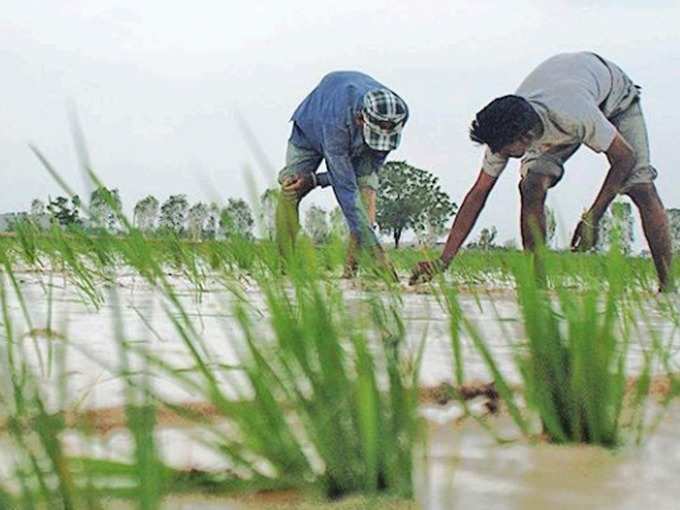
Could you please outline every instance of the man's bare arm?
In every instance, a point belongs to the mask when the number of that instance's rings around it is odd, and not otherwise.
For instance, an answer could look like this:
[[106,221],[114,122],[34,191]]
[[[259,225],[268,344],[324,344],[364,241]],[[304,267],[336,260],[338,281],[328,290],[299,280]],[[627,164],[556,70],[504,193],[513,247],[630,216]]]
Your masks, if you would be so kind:
[[476,181],[465,197],[456,215],[444,248],[441,259],[445,266],[448,266],[459,250],[462,244],[464,243],[475,224],[479,215],[485,204],[488,196],[497,181],[497,178],[490,176],[481,170]]
[[606,153],[610,166],[607,176],[596,198],[588,212],[594,219],[599,220],[604,214],[610,204],[622,188],[624,184],[631,174],[636,162],[636,155],[632,148],[620,134],[617,134]]
[[422,261],[417,264],[412,273],[408,283],[412,284],[429,281],[435,273],[446,268],[455,256],[475,224],[478,217],[485,204],[487,198],[497,179],[481,171],[475,183],[468,192],[456,216],[448,237],[444,250],[438,261]]
[[603,184],[593,203],[577,226],[571,243],[572,249],[583,251],[590,249],[596,241],[597,225],[611,203],[620,191],[633,170],[636,162],[636,156],[634,151],[621,135],[617,134],[606,153],[610,164],[610,168]]

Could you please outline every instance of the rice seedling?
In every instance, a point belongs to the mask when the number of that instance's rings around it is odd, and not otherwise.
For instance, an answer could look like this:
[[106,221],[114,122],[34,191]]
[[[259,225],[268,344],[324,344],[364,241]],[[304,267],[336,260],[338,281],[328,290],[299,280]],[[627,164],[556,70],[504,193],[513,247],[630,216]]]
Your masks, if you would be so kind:
[[[273,338],[262,337],[241,301],[237,301],[235,310],[247,349],[242,353],[241,375],[246,380],[239,385],[230,374],[209,369],[212,354],[195,347],[195,332],[188,322],[175,321],[176,326],[199,369],[198,380],[183,381],[217,407],[225,420],[235,428],[233,436],[220,436],[220,449],[233,465],[246,471],[245,478],[281,480],[294,487],[318,487],[330,498],[356,492],[391,492],[410,495],[411,453],[417,434],[415,373],[404,373],[402,348],[403,328],[391,328],[385,317],[395,317],[394,311],[384,310],[378,301],[372,302],[372,316],[359,317],[349,312],[339,291],[319,277],[318,262],[309,250],[298,248],[297,253],[304,254],[304,262],[290,267],[292,289],[282,278],[272,279],[266,275],[257,281],[266,298]],[[221,387],[219,379],[230,380],[229,390],[237,392],[238,398],[235,403]],[[176,372],[167,366],[168,373]]]
[[[516,364],[521,377],[528,409],[539,417],[543,432],[555,443],[578,442],[612,447],[621,444],[626,434],[644,429],[644,414],[640,412],[648,397],[650,376],[659,367],[666,350],[657,340],[646,343],[642,367],[632,388],[628,387],[628,361],[632,339],[628,309],[630,302],[625,299],[625,284],[629,270],[621,254],[613,248],[608,257],[606,287],[602,292],[595,286],[575,292],[567,288],[557,288],[554,295],[537,282],[532,258],[528,257],[515,261],[513,268],[526,344],[513,344]],[[452,312],[455,372],[461,377],[463,362],[458,337],[460,329],[466,330],[485,362],[501,396],[506,402],[512,418],[524,434],[532,433],[529,417],[516,405],[509,381],[499,368],[480,332],[468,321]],[[455,296],[449,293],[452,309],[456,312]]]

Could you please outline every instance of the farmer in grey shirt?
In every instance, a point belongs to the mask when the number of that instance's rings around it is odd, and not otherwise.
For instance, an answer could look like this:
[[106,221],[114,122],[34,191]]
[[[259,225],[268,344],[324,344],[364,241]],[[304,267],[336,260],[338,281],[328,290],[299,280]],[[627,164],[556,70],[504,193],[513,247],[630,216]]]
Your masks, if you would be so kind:
[[[540,64],[522,83],[515,94],[497,98],[478,113],[470,128],[470,139],[486,146],[481,172],[458,212],[440,259],[434,262],[420,262],[413,271],[412,281],[426,279],[436,271],[447,267],[472,229],[491,191],[510,158],[520,158],[521,232],[525,249],[534,249],[546,236],[544,207],[547,190],[557,184],[563,176],[565,163],[583,143],[596,153],[605,153],[610,164],[610,169],[596,198],[575,229],[571,244],[574,250],[584,251],[593,247],[597,239],[598,223],[617,194],[627,194],[639,209],[645,235],[654,259],[661,291],[673,289],[670,273],[671,247],[668,220],[654,183],[657,173],[650,161],[647,132],[640,104],[639,89],[617,65],[593,53],[579,52],[557,55]],[[536,233],[544,236],[539,240],[534,237]]]

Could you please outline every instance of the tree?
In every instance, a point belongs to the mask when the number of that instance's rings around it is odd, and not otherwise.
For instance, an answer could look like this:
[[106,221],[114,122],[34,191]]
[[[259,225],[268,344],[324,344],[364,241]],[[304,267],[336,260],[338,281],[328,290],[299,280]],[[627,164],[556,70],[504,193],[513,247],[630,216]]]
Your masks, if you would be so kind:
[[672,246],[674,252],[680,251],[680,209],[676,208],[672,208],[667,210],[667,212],[670,230]]
[[497,235],[497,230],[495,226],[492,226],[489,228],[486,227],[481,230],[479,238],[475,241],[470,243],[466,246],[469,249],[489,250],[497,247],[494,241]]
[[340,207],[336,205],[331,211],[328,216],[329,230],[330,235],[342,239],[346,239],[349,235],[349,229],[343,213]]
[[404,162],[388,162],[379,172],[380,184],[377,201],[377,222],[382,233],[392,235],[396,249],[404,232],[410,229],[417,234],[429,230],[434,233],[440,232],[453,214],[457,207],[441,189],[438,183],[438,178],[428,171],[416,168]]
[[622,201],[616,201],[611,204],[610,209],[602,218],[599,225],[598,240],[596,246],[596,250],[601,251],[606,251],[614,243],[619,244],[624,254],[630,254],[634,240],[634,223],[631,203]]
[[100,187],[91,192],[90,198],[89,211],[91,227],[104,229],[110,232],[115,231],[118,226],[118,219],[116,211],[120,211],[121,207],[121,201],[118,189],[109,189],[105,187]]
[[316,244],[321,244],[327,242],[330,234],[330,230],[328,220],[328,214],[326,210],[313,204],[306,212],[304,224],[304,228],[307,233]]
[[188,203],[186,195],[182,194],[177,195],[171,195],[161,207],[160,212],[160,219],[159,226],[163,229],[168,230],[176,234],[180,234],[184,233],[185,225],[187,217]]
[[414,229],[417,237],[421,244],[432,246],[448,229],[448,222],[451,216],[456,211],[457,207],[450,199],[448,195],[437,186],[431,190],[432,197],[425,207],[422,220]]
[[207,205],[201,202],[198,202],[189,209],[187,217],[187,230],[191,239],[196,241],[201,239],[202,237],[209,210]]
[[31,203],[30,213],[28,215],[28,220],[36,227],[41,229],[44,228],[48,228],[51,218],[50,214],[46,211],[46,207],[45,203],[41,200],[36,198]]
[[207,239],[213,239],[217,236],[219,221],[220,223],[220,209],[219,205],[213,202],[208,206],[207,217],[204,226],[203,237]]
[[226,238],[236,235],[246,238],[251,238],[254,221],[250,207],[246,201],[242,199],[238,199],[230,198],[227,203],[226,207],[223,208],[220,218],[220,227]]
[[78,195],[73,195],[70,200],[68,198],[61,196],[56,197],[54,200],[50,199],[47,206],[47,210],[51,217],[53,222],[61,226],[77,226],[82,224],[80,217],[80,210],[81,202]]
[[263,236],[272,241],[274,238],[276,226],[276,211],[278,203],[279,190],[275,188],[269,188],[260,196],[260,207],[258,213]]
[[671,236],[672,247],[674,252],[680,251],[680,209],[672,208],[667,210]]
[[554,212],[550,207],[545,207],[546,232],[546,236],[545,243],[547,247],[552,247],[556,232],[556,217]]
[[159,202],[154,196],[149,195],[137,202],[134,208],[133,224],[143,232],[150,232],[154,230],[156,226],[156,222],[159,211]]
[[31,206],[30,213],[33,218],[39,217],[45,213],[45,209],[46,207],[44,202],[36,198],[31,202]]

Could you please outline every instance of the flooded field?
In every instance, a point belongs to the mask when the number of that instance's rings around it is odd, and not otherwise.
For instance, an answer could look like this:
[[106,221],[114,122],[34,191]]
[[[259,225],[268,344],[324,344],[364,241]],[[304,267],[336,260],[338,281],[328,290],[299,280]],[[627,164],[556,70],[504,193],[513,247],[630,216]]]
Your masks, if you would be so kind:
[[[163,306],[167,299],[143,280],[130,274],[116,277],[117,285],[102,289],[106,300],[98,309],[87,303],[77,289],[56,277],[51,281],[28,273],[21,276],[22,290],[31,310],[35,335],[43,358],[50,357],[48,345],[60,350],[64,345],[59,340],[67,340],[66,364],[69,388],[67,405],[77,405],[81,408],[111,407],[123,404],[122,382],[114,376],[118,347],[116,339],[121,326],[126,338],[135,343],[145,345],[166,360],[190,370],[192,362]],[[208,280],[206,290],[198,293],[186,279],[173,276],[172,281],[182,305],[212,354],[214,363],[226,365],[239,363],[238,352],[243,349],[242,336],[233,308],[237,300],[247,300],[250,313],[262,339],[272,335],[264,297],[255,285],[244,283],[239,287],[240,296],[224,288],[218,279]],[[450,317],[441,300],[424,289],[414,289],[403,286],[399,308],[406,328],[407,350],[415,355],[420,342],[424,342],[420,386],[429,387],[453,380],[453,364],[450,333]],[[461,293],[458,297],[462,311],[475,325],[486,340],[502,371],[517,381],[512,347],[524,338],[524,331],[515,295],[511,290],[500,289],[473,293]],[[659,308],[657,298],[650,294],[636,324],[642,334],[653,332],[674,348],[669,351],[672,363],[680,363],[680,326]],[[468,333],[463,332],[466,379],[490,381],[487,367],[471,344]],[[349,305],[359,306],[366,294],[359,283],[339,280]],[[179,402],[192,399],[192,395],[184,392],[166,379],[155,386],[169,399]],[[647,345],[642,337],[639,344],[633,346],[628,362],[632,374],[638,369]],[[37,363],[29,329],[22,332],[26,345],[26,353]],[[20,304],[15,301],[9,311],[20,318]],[[46,286],[51,286],[51,302],[48,308]],[[51,336],[46,326],[49,319]],[[677,300],[672,295],[670,304]]]
[[[218,276],[205,278],[203,292],[181,275],[168,276],[180,306],[172,307],[167,296],[133,272],[122,272],[110,283],[101,283],[102,302],[96,308],[73,283],[57,275],[21,272],[15,274],[32,322],[28,325],[17,294],[8,294],[7,314],[13,317],[14,336],[21,339],[21,349],[36,377],[50,412],[66,411],[74,420],[89,414],[95,433],[87,434],[74,430],[63,434],[63,445],[69,454],[117,461],[134,455],[134,440],[125,425],[124,407],[129,400],[128,385],[136,370],[149,374],[149,389],[163,401],[199,411],[207,416],[210,426],[198,427],[169,415],[157,414],[156,442],[162,462],[173,469],[225,473],[236,467],[214,446],[221,433],[229,434],[229,427],[203,398],[159,367],[121,365],[121,339],[181,373],[191,374],[200,370],[171,317],[190,321],[215,367],[239,366],[246,350],[242,326],[234,305],[244,302],[257,338],[268,339],[273,333],[267,302],[260,288],[246,279],[227,286]],[[421,508],[545,509],[549,508],[635,509],[652,505],[657,509],[673,509],[680,492],[673,480],[680,461],[680,406],[672,403],[666,412],[653,402],[646,407],[651,424],[660,415],[658,427],[637,446],[631,433],[628,443],[613,451],[591,446],[557,446],[539,438],[536,445],[526,439],[503,407],[498,415],[484,419],[502,444],[469,415],[486,415],[484,399],[473,400],[467,409],[445,397],[439,406],[429,398],[421,403],[419,414],[426,423],[426,439],[419,441],[413,476],[415,499]],[[418,386],[425,389],[455,382],[450,314],[440,296],[423,289],[401,288],[397,308],[403,321],[406,358],[416,360],[422,347]],[[461,312],[484,338],[500,371],[514,385],[522,384],[515,355],[526,334],[515,292],[501,288],[457,295]],[[639,340],[628,350],[627,369],[632,378],[642,369],[652,338],[662,338],[667,347],[666,366],[677,366],[680,356],[677,346],[680,332],[667,307],[674,306],[674,297],[661,301],[649,294],[633,318]],[[302,502],[209,498],[196,494],[166,497],[163,508],[178,509],[305,508]],[[492,381],[493,375],[467,329],[461,332],[466,381]],[[356,282],[341,281],[341,289],[349,309],[365,307],[367,297],[381,294]],[[253,397],[239,371],[217,382],[224,393],[234,398]],[[0,436],[3,477],[8,478],[13,450]],[[364,501],[340,508],[374,508]],[[388,502],[384,508],[410,508],[403,505]],[[184,318],[175,313],[177,309],[185,310]]]

